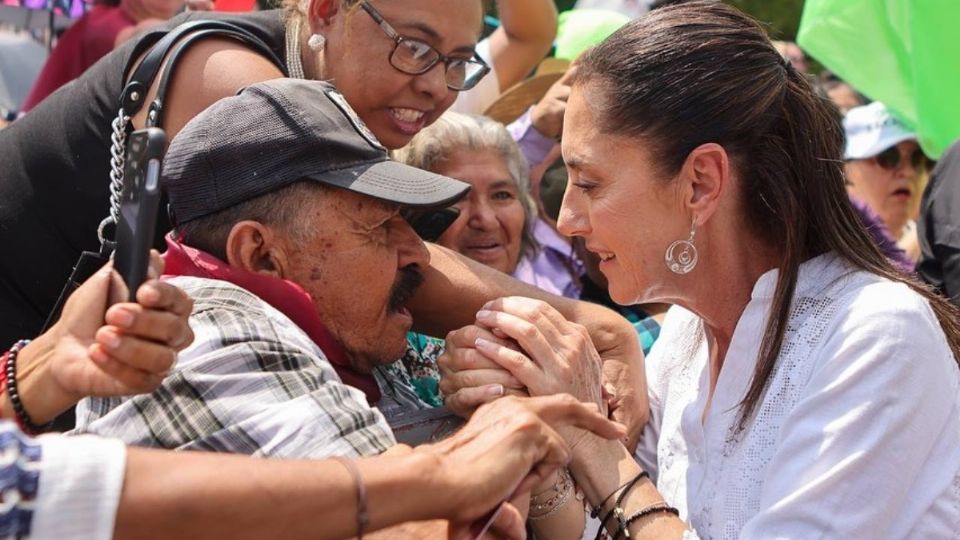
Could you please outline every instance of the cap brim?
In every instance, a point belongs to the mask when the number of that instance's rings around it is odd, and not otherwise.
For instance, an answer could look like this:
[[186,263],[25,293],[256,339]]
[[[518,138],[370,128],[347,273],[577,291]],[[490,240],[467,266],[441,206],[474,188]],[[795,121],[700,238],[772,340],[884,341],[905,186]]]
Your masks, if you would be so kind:
[[864,148],[855,147],[858,145],[849,145],[845,150],[844,159],[849,160],[866,159],[871,158],[879,154],[885,150],[902,142],[912,140],[917,140],[917,135],[912,133],[902,133],[878,139],[867,145],[860,145]]
[[416,168],[391,160],[312,175],[306,175],[310,179],[389,202],[412,208],[426,208],[448,206],[456,202],[468,192],[471,186],[463,182]]

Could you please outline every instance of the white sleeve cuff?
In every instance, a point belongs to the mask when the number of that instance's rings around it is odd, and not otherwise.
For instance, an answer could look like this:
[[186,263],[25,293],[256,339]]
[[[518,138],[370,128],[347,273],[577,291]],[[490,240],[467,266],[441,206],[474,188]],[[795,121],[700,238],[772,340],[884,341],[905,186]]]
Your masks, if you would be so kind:
[[90,436],[67,437],[51,434],[37,439],[42,444],[41,471],[30,537],[36,539],[49,539],[104,540],[112,538],[115,520],[125,472],[126,449],[121,441]]

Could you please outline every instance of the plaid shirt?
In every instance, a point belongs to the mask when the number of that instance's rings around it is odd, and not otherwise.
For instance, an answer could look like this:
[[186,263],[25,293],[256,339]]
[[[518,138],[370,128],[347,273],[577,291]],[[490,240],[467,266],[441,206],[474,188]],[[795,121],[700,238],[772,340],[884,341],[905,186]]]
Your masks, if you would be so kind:
[[154,393],[126,398],[87,398],[77,406],[77,427],[72,433],[89,433],[121,439],[128,444],[173,449],[190,449],[287,458],[312,458],[379,454],[394,444],[394,438],[381,413],[368,406],[363,392],[342,383],[321,349],[286,316],[249,291],[224,281],[182,276],[169,280],[195,299],[190,322],[196,341],[180,354],[175,368]]

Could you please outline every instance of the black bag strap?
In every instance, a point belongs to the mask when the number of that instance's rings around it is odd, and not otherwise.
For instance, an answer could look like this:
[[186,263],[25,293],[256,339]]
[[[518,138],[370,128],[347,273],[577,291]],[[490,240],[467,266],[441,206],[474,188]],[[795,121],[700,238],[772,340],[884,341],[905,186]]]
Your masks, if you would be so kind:
[[43,327],[43,332],[58,320],[66,301],[75,290],[109,260],[115,244],[105,237],[104,229],[118,217],[117,205],[119,201],[125,145],[125,136],[130,130],[129,119],[143,108],[147,92],[159,74],[160,78],[157,95],[151,104],[147,122],[149,127],[161,127],[163,122],[163,104],[171,79],[179,60],[187,49],[202,39],[212,37],[227,37],[241,42],[272,62],[287,76],[287,70],[284,64],[264,41],[250,31],[230,22],[218,20],[199,20],[185,23],[169,31],[153,44],[134,70],[120,97],[120,112],[113,126],[111,173],[111,216],[103,221],[98,229],[101,245],[100,253],[87,251],[83,252]]
[[[144,105],[146,93],[156,78],[165,60],[173,47],[177,45],[177,54],[167,62],[166,73],[162,80],[160,89],[165,95],[167,82],[181,52],[201,38],[216,36],[230,37],[243,43],[275,64],[286,77],[287,70],[285,65],[265,42],[249,31],[233,23],[219,20],[198,20],[185,23],[169,31],[153,45],[132,73],[121,95],[120,106],[127,115],[132,116],[138,113]],[[158,113],[156,127],[162,127],[162,119]],[[179,43],[183,38],[189,38],[183,43]]]
[[[169,59],[161,76],[156,96],[150,105],[146,123],[147,127],[162,127],[163,108],[170,81],[180,58],[188,48],[201,40],[212,36],[221,37],[229,37],[240,40],[245,43],[248,36],[231,29],[204,28],[193,32],[175,44],[173,51],[169,55]],[[273,52],[261,42],[260,43],[271,56]],[[277,65],[283,71],[282,63]],[[272,58],[274,62],[279,62],[277,58]]]

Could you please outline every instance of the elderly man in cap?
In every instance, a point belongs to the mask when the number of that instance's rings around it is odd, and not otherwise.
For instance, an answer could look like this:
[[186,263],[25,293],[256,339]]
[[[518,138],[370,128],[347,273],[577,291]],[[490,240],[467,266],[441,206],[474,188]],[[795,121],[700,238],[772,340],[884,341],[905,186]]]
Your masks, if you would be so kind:
[[469,185],[394,162],[330,84],[286,79],[258,84],[219,102],[191,121],[172,143],[165,158],[162,181],[169,196],[175,231],[168,239],[167,273],[177,276],[170,281],[196,299],[190,325],[197,337],[157,392],[126,399],[87,399],[78,409],[77,431],[119,437],[129,444],[288,457],[378,454],[394,444],[394,439],[381,414],[367,406],[380,400],[382,386],[401,386],[375,378],[373,368],[400,358],[413,320],[405,305],[420,283],[431,256],[400,210],[447,206],[465,194]]

